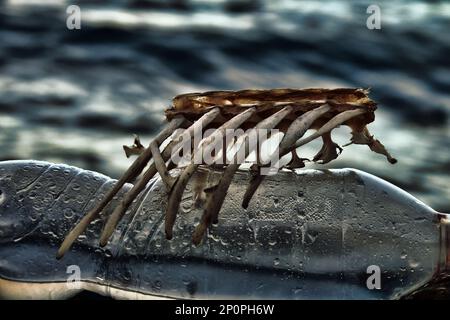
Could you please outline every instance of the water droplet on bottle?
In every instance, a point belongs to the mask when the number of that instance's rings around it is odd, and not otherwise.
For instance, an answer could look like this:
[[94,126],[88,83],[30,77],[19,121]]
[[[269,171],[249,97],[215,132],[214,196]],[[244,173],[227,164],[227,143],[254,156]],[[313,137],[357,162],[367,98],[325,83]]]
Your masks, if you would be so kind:
[[65,210],[64,208],[63,214],[64,212],[64,217],[68,219],[72,218],[74,215],[74,211],[72,209],[68,208],[66,208]]
[[302,219],[305,218],[306,214],[305,211],[302,206],[297,205],[296,208],[296,210],[298,218]]
[[294,295],[301,294],[301,293],[303,289],[301,287],[297,287],[293,289],[292,290],[292,291]]
[[409,266],[412,268],[416,269],[420,264],[418,261],[412,260],[410,261],[409,262]]

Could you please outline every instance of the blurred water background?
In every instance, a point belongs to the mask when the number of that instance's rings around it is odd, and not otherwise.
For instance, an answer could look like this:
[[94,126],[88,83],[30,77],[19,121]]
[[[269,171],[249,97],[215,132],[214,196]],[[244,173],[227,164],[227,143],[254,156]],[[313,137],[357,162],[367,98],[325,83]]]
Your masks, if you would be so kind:
[[[132,161],[124,157],[122,145],[132,143],[132,133],[139,134],[146,144],[164,124],[163,110],[168,107],[173,96],[182,93],[209,90],[288,87],[371,87],[371,97],[379,103],[375,122],[368,127],[372,133],[384,143],[399,162],[393,166],[364,146],[348,146],[340,158],[324,167],[354,167],[373,173],[405,189],[437,210],[450,213],[450,135],[449,124],[450,100],[450,3],[443,1],[379,1],[213,0],[98,0],[76,1],[52,0],[9,0],[0,2],[0,160],[19,159],[35,159],[66,163],[118,177]],[[81,7],[81,30],[68,30],[66,26],[66,9],[71,3]],[[366,27],[367,7],[376,3],[381,9],[381,30],[370,30]],[[321,147],[319,141],[300,149],[302,156],[311,157]],[[349,129],[336,130],[338,143],[343,144],[349,140]]]

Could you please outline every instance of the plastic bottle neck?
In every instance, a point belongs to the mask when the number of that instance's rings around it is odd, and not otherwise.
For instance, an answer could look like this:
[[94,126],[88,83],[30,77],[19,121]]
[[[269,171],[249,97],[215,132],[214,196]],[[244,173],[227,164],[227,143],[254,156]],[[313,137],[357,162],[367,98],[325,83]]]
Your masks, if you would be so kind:
[[450,272],[450,214],[437,213],[440,229],[440,256],[439,273],[446,272]]

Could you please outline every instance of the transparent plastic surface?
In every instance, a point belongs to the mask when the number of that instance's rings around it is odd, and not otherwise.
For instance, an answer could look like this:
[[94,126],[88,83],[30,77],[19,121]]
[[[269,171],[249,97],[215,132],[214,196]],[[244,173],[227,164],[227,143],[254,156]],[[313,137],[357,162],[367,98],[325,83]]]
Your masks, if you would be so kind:
[[[353,169],[327,170],[305,170],[297,173],[284,171],[266,178],[246,210],[240,206],[250,173],[243,171],[236,173],[219,216],[219,223],[211,228],[198,248],[191,244],[191,234],[202,213],[201,208],[195,208],[194,184],[205,175],[210,187],[220,178],[220,172],[202,168],[192,179],[185,192],[175,226],[173,240],[166,240],[164,233],[164,214],[167,196],[161,180],[155,179],[127,212],[106,248],[99,248],[98,239],[106,217],[113,207],[109,206],[104,215],[92,223],[62,260],[54,259],[57,249],[66,234],[87,210],[110,189],[115,181],[100,174],[72,167],[33,161],[0,162],[0,279],[21,282],[55,283],[67,281],[67,267],[74,264],[80,267],[82,280],[90,284],[120,289],[134,298],[134,293],[177,298],[318,299],[374,299],[397,298],[432,279],[442,262],[441,229],[437,213],[402,190],[372,175]],[[367,270],[370,265],[380,269],[380,289],[368,289],[367,280],[374,273]],[[130,185],[126,185],[114,201],[113,206]],[[104,294],[115,295],[113,290],[104,290]]]

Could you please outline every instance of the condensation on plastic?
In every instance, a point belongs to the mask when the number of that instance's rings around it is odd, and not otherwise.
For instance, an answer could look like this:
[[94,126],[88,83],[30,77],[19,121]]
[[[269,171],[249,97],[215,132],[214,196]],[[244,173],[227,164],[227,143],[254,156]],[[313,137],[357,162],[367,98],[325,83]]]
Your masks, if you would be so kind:
[[[32,161],[0,161],[0,278],[16,281],[41,282],[62,282],[67,280],[67,265],[79,265],[83,280],[139,293],[179,298],[320,299],[371,299],[396,298],[431,279],[436,273],[440,262],[440,224],[435,211],[400,189],[372,175],[353,169],[327,170],[307,170],[296,173],[284,171],[266,178],[246,210],[239,206],[249,179],[249,172],[238,172],[231,185],[219,216],[219,224],[212,227],[201,245],[196,247],[191,244],[191,235],[203,212],[194,205],[193,185],[200,174],[207,174],[208,185],[214,185],[220,177],[220,172],[206,169],[193,176],[184,194],[175,226],[173,240],[167,241],[164,234],[164,214],[167,198],[164,187],[159,179],[154,179],[125,215],[107,246],[100,249],[98,239],[105,220],[121,196],[132,185],[126,185],[101,217],[93,222],[62,260],[54,259],[57,249],[66,234],[82,216],[112,187],[114,180],[100,174],[68,166]],[[374,264],[381,270],[381,289],[368,289],[366,280],[373,274],[366,269]]]

